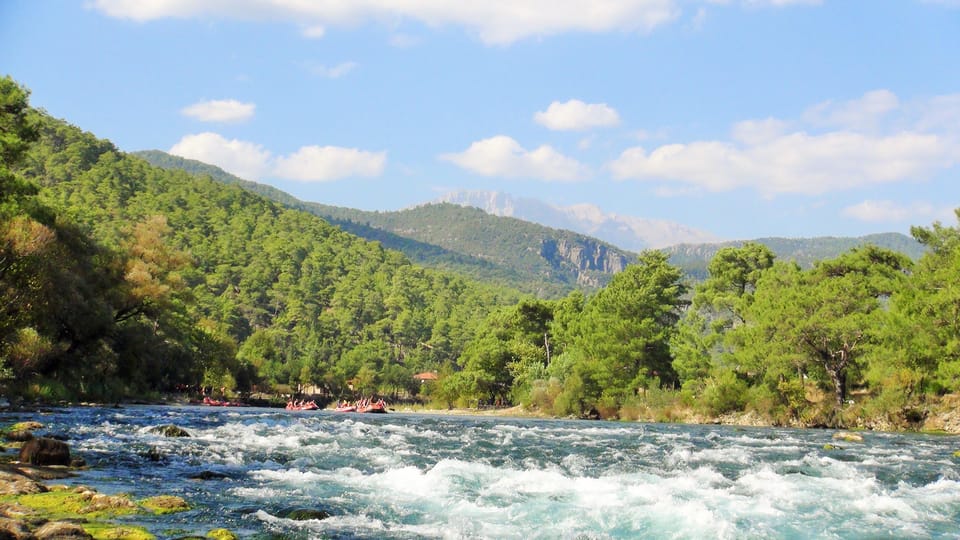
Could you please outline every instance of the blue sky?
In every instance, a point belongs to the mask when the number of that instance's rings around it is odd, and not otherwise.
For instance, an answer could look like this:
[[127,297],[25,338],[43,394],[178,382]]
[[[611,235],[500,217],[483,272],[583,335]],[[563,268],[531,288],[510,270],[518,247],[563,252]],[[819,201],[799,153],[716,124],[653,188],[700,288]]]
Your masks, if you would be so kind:
[[445,0],[90,0],[6,0],[0,4],[0,69],[32,90],[32,104],[111,141],[124,150],[159,149],[212,163],[246,178],[271,184],[306,200],[370,210],[394,210],[425,202],[453,189],[494,190],[564,206],[589,203],[608,213],[675,221],[728,239],[773,236],[840,236],[897,231],[939,220],[952,225],[960,195],[960,1],[884,0],[875,2],[796,0],[489,0],[480,3]]

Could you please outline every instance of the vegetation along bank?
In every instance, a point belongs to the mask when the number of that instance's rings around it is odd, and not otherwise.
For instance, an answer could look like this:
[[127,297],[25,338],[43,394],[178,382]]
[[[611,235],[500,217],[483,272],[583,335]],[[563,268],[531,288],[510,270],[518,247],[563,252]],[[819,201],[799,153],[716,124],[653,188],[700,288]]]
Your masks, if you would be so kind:
[[[706,278],[694,284],[659,251],[646,251],[594,293],[575,291],[556,299],[533,298],[497,281],[477,281],[446,270],[420,268],[401,254],[347,233],[314,215],[210,178],[156,167],[27,104],[27,91],[9,77],[0,80],[0,371],[4,395],[13,400],[113,400],[152,398],[182,388],[211,388],[232,398],[258,392],[309,392],[334,399],[373,395],[431,403],[435,406],[519,405],[545,415],[658,420],[712,420],[733,414],[781,425],[960,430],[953,413],[960,384],[960,287],[960,228],[936,223],[911,230],[927,250],[917,261],[890,250],[868,245],[803,268],[756,243],[720,248],[709,264]],[[414,379],[422,373],[437,373],[437,380]]]

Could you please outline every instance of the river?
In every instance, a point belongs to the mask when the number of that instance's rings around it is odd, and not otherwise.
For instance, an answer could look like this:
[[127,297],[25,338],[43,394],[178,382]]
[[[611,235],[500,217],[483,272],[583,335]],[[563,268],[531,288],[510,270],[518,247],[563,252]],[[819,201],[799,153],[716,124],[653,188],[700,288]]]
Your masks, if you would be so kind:
[[[960,460],[953,455],[960,447],[958,437],[864,432],[864,443],[835,442],[832,431],[401,414],[367,415],[321,411],[294,412],[272,409],[177,406],[131,406],[120,408],[64,408],[40,414],[2,413],[0,421],[38,420],[46,426],[43,432],[62,436],[91,467],[67,482],[88,485],[108,493],[127,493],[137,498],[160,494],[181,495],[195,507],[191,512],[135,519],[160,538],[200,534],[217,527],[227,527],[245,538],[494,538],[498,539],[703,538],[960,538]],[[322,520],[293,521],[282,517],[298,508],[324,510],[331,516]],[[174,424],[189,431],[191,438],[165,438],[150,432],[151,426]],[[203,472],[215,473],[212,480],[189,479]]]

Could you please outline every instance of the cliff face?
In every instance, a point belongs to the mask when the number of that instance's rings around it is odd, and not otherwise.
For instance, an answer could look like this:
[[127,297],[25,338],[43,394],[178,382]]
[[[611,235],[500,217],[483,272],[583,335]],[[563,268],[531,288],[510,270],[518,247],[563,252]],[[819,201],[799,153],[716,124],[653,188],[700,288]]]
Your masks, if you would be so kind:
[[562,271],[575,271],[577,284],[595,287],[608,280],[614,274],[623,270],[629,262],[626,257],[619,253],[610,250],[607,246],[597,242],[585,241],[572,241],[565,239],[551,239],[542,240],[540,255],[553,267]]

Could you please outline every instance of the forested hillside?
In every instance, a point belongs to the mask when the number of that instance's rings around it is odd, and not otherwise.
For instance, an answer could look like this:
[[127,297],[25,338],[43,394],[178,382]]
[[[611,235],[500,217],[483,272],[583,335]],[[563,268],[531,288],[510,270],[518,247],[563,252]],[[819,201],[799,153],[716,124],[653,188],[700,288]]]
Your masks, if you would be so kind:
[[381,242],[385,247],[400,251],[413,261],[430,267],[448,269],[481,281],[498,283],[545,298],[557,298],[576,288],[592,291],[607,283],[613,274],[623,269],[636,255],[582,234],[551,228],[512,218],[494,216],[476,209],[450,204],[434,204],[393,212],[372,212],[301,201],[280,190],[233,176],[214,166],[153,150],[136,153],[156,166],[207,175],[221,182],[239,185],[283,204],[313,213],[360,237]]
[[[434,405],[521,404],[547,414],[581,417],[712,420],[729,413],[750,413],[763,421],[787,425],[916,428],[960,392],[960,288],[960,228],[937,223],[911,230],[924,251],[916,261],[898,251],[866,244],[803,267],[757,242],[720,248],[708,262],[705,280],[693,285],[663,251],[645,251],[592,295],[575,290],[559,300],[536,298],[412,265],[404,255],[344,232],[312,214],[290,208],[239,187],[178,171],[160,169],[64,122],[27,107],[25,91],[9,78],[0,80],[0,376],[5,393],[32,397],[113,399],[198,383],[234,391],[311,384],[334,396],[419,393],[421,386],[411,378],[416,371],[437,370],[440,379],[422,387]],[[435,223],[446,207],[425,207],[416,223]],[[474,226],[480,236],[488,216],[478,212]]]
[[4,311],[0,320],[0,349],[7,374],[47,397],[78,395],[104,398],[199,384],[236,391],[279,384],[314,384],[337,396],[350,384],[361,392],[415,390],[412,373],[453,364],[479,321],[496,304],[516,302],[516,292],[481,287],[454,275],[415,267],[401,254],[353,236],[308,213],[293,210],[237,187],[177,171],[163,170],[119,151],[111,144],[26,106],[25,92],[9,79],[3,79],[3,250],[0,262]]

